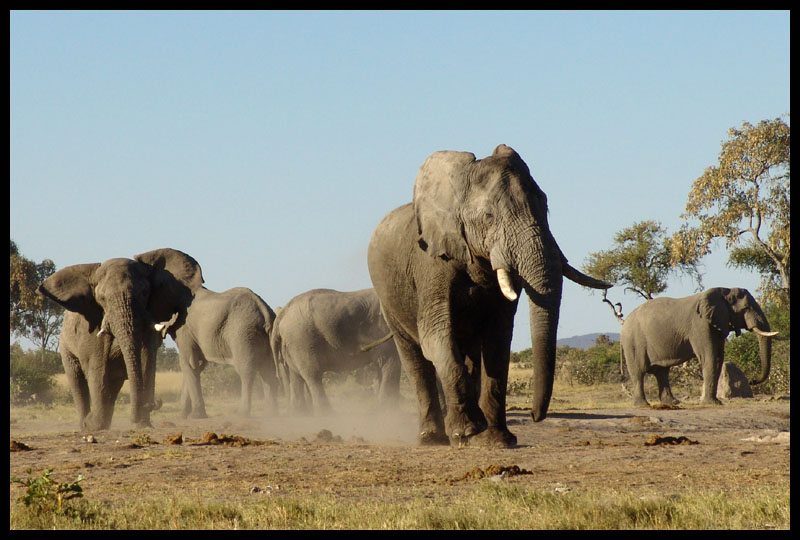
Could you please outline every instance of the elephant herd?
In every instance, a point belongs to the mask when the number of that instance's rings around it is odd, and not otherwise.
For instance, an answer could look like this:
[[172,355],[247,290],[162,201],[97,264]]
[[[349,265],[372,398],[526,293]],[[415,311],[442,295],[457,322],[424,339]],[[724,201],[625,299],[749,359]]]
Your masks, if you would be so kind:
[[[533,373],[532,419],[537,422],[545,419],[552,393],[556,358],[556,336],[564,277],[586,287],[606,289],[612,286],[575,270],[567,261],[547,224],[547,197],[531,176],[527,165],[512,148],[500,144],[489,157],[478,159],[469,152],[439,151],[431,155],[418,170],[411,202],[389,212],[377,226],[369,242],[367,264],[373,288],[349,293],[319,288],[298,295],[276,311],[251,290],[240,286],[220,293],[206,289],[200,265],[188,254],[166,247],[132,257],[64,267],[41,283],[38,292],[66,307],[59,347],[82,430],[109,429],[117,396],[125,379],[130,380],[131,422],[136,426],[150,426],[150,413],[161,405],[155,398],[156,353],[168,333],[178,345],[183,381],[181,400],[183,416],[206,417],[199,376],[209,361],[233,365],[242,381],[239,413],[249,415],[253,384],[259,376],[265,385],[268,408],[277,412],[277,395],[283,390],[293,411],[325,412],[331,408],[322,385],[323,372],[356,369],[369,364],[380,368],[379,400],[390,407],[398,400],[401,365],[418,399],[419,444],[474,444],[502,447],[515,447],[517,440],[506,424],[506,394],[513,322],[522,289],[529,299]],[[633,382],[636,405],[647,405],[641,384],[645,373],[655,374],[662,402],[674,403],[668,380],[668,368],[696,356],[703,365],[704,401],[715,402],[725,338],[730,330],[750,329],[762,335],[762,381],[768,376],[771,332],[761,309],[746,289],[714,289],[682,299],[655,298],[631,312],[621,330],[622,350]]]

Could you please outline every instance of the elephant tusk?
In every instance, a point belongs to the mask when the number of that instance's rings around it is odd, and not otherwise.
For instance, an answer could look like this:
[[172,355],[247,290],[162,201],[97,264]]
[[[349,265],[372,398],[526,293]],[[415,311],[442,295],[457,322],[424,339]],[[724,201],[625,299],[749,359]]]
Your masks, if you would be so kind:
[[159,332],[163,329],[164,329],[166,325],[161,323],[155,323],[154,325],[154,329]]
[[509,301],[517,301],[518,295],[513,286],[510,274],[503,268],[498,268],[496,272],[498,283],[503,294]]
[[766,332],[755,327],[750,330],[760,336],[767,338],[773,338],[779,334],[780,333],[776,331]]

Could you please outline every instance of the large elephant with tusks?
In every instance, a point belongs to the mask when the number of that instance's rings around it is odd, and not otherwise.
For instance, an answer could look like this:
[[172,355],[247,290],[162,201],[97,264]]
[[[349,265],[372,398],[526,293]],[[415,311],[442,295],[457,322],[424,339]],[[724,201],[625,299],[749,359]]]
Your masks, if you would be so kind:
[[[511,148],[500,144],[490,156],[479,160],[470,152],[441,151],[433,154],[421,165],[415,182],[412,202],[390,212],[375,229],[368,248],[368,268],[388,325],[393,334],[404,369],[416,390],[420,417],[420,444],[455,444],[467,439],[472,443],[504,447],[516,446],[516,438],[506,426],[505,409],[511,338],[519,291],[524,289],[529,299],[533,370],[532,418],[537,422],[545,418],[552,392],[556,353],[556,343],[563,276],[585,286],[603,289],[612,286],[583,274],[570,266],[548,227],[546,195],[535,182],[522,158]],[[436,376],[440,377],[448,412],[445,419],[437,396]]]

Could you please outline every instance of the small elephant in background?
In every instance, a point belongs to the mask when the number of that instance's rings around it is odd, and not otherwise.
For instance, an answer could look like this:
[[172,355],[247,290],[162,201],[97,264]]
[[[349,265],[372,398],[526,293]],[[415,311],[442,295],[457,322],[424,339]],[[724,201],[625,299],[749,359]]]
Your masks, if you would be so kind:
[[681,298],[660,297],[650,300],[633,310],[625,320],[620,333],[621,348],[633,385],[633,397],[635,406],[649,406],[644,393],[644,375],[649,372],[656,377],[661,403],[667,406],[677,404],[678,400],[672,394],[669,382],[669,368],[696,357],[700,363],[703,377],[703,391],[702,402],[706,404],[722,404],[717,398],[717,387],[724,359],[725,340],[732,329],[739,336],[742,328],[758,334],[761,368],[761,375],[750,384],[761,384],[769,375],[771,360],[771,341],[779,333],[770,331],[770,325],[760,306],[747,289],[715,287],[700,293]]
[[307,409],[306,391],[309,395],[315,414],[326,414],[332,410],[322,383],[322,376],[326,371],[341,372],[356,370],[371,363],[379,367],[380,375],[378,398],[381,406],[392,406],[398,401],[401,365],[391,334],[383,318],[379,300],[373,289],[345,292],[329,289],[314,289],[294,297],[281,310],[276,319],[271,337],[271,344],[278,371],[288,389],[290,408],[296,412]]
[[156,356],[167,328],[183,315],[196,290],[203,285],[201,266],[189,255],[169,247],[136,255],[134,259],[116,258],[100,263],[79,264],[66,267],[49,276],[37,289],[37,293],[59,303],[67,309],[59,339],[61,358],[77,410],[80,428],[88,431],[108,429],[111,424],[115,403],[125,380],[129,380],[131,400],[131,423],[137,427],[150,427],[150,412],[161,405],[155,399]]
[[215,292],[203,287],[195,292],[195,297],[188,307],[184,321],[180,321],[169,330],[178,347],[183,380],[181,396],[183,417],[207,418],[200,381],[200,376],[208,362],[233,365],[241,380],[241,397],[238,413],[243,416],[250,416],[253,384],[258,374],[266,387],[267,409],[272,412],[278,411],[276,395],[278,384],[269,338],[276,315],[267,303],[251,290],[244,287],[232,288],[223,292]]

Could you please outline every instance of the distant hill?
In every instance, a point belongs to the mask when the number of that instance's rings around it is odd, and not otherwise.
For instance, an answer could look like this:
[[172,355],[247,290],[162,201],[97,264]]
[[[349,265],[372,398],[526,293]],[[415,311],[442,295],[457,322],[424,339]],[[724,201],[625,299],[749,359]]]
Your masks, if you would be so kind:
[[608,336],[611,342],[618,342],[621,334],[617,333],[605,332],[607,333],[593,333],[584,335],[574,336],[557,340],[557,346],[560,347],[565,345],[574,348],[579,348],[585,350],[595,345],[597,337],[604,334]]

